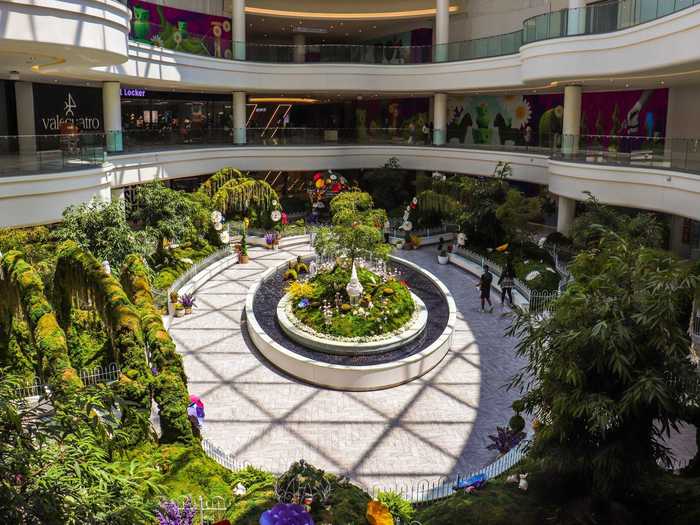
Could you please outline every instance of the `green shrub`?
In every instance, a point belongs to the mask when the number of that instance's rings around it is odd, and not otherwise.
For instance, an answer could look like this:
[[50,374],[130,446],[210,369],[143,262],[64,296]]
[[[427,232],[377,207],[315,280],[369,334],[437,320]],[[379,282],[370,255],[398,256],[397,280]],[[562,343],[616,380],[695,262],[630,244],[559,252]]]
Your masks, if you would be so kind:
[[395,521],[398,519],[403,523],[410,523],[414,516],[415,510],[410,502],[405,499],[399,494],[392,491],[388,491],[386,492],[380,492],[377,496],[377,500],[386,505]]
[[512,431],[516,433],[521,432],[525,427],[525,421],[523,417],[517,414],[510,418],[509,422],[509,426]]

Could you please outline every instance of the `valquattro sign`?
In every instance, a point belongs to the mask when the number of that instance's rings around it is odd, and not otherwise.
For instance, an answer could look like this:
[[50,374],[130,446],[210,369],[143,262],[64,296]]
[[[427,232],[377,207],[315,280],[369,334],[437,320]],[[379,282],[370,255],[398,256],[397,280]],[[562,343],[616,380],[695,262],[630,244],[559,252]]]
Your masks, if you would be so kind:
[[35,124],[37,134],[50,134],[59,133],[67,127],[77,126],[82,132],[94,132],[103,130],[102,113],[102,94],[100,89],[83,87],[34,84]]

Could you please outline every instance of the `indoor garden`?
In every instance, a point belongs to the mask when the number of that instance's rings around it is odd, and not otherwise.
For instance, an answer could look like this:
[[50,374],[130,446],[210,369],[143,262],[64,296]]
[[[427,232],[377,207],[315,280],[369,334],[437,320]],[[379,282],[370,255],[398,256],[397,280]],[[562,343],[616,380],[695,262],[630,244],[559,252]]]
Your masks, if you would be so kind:
[[[686,525],[700,523],[700,462],[696,457],[673,474],[667,468],[672,458],[663,437],[683,423],[700,424],[700,380],[689,357],[688,316],[700,284],[699,267],[663,251],[667,231],[659,218],[647,213],[622,213],[591,198],[582,203],[570,235],[544,235],[530,225],[548,204],[547,195],[527,196],[508,183],[508,167],[500,166],[498,176],[487,180],[433,177],[403,195],[387,213],[388,197],[354,190],[351,182],[324,201],[327,216],[313,232],[313,253],[280,259],[250,304],[262,330],[300,359],[347,370],[412,360],[438,345],[450,319],[449,302],[441,289],[419,268],[401,261],[396,239],[385,227],[388,218],[396,217],[403,237],[426,239],[418,230],[443,221],[457,226],[443,241],[455,257],[469,250],[498,263],[513,260],[517,276],[533,289],[558,289],[553,253],[567,262],[571,278],[545,314],[514,306],[507,314],[518,354],[527,364],[510,382],[520,398],[492,440],[501,458],[527,433],[524,457],[490,479],[455,480],[440,496],[409,502],[407,492],[369,491],[345,477],[321,470],[297,457],[283,458],[289,468],[275,474],[252,466],[223,464],[207,443],[196,415],[190,414],[192,384],[164,316],[170,285],[197,263],[222,250],[255,259],[274,252],[250,250],[253,231],[282,233],[283,201],[270,185],[231,169],[221,170],[190,195],[153,182],[138,189],[134,207],[96,202],[67,209],[61,225],[0,230],[0,522],[27,524],[200,524],[261,525],[306,524],[362,525],[419,523],[423,525],[488,524],[664,523]],[[285,332],[277,317],[282,309],[304,338],[324,340],[325,353]],[[412,338],[390,348],[387,341],[410,333]],[[437,257],[436,244],[423,244],[421,249]],[[395,462],[410,463],[414,458],[396,455]],[[326,351],[336,342],[340,353]],[[178,304],[191,299],[176,295]]]

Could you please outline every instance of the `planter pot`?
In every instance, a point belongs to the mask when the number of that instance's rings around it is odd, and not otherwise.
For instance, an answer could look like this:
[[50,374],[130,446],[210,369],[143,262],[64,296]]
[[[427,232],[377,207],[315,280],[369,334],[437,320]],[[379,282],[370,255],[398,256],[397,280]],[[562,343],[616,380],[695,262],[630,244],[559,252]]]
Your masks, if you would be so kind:
[[239,264],[245,264],[249,262],[249,256],[247,255],[242,255],[242,253],[239,257]]
[[175,317],[182,317],[185,315],[185,311],[182,309],[176,309],[175,312]]
[[447,256],[442,256],[438,255],[438,262],[440,265],[444,265],[448,264],[449,260],[449,257]]
[[192,312],[192,308],[185,308],[185,315],[190,315]]

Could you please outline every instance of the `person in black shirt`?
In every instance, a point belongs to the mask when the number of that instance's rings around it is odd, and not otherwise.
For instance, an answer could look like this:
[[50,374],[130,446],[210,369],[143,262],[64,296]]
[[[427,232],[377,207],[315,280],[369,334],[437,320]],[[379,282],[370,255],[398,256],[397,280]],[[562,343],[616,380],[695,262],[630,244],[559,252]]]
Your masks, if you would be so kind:
[[480,290],[481,312],[485,311],[485,303],[488,303],[489,307],[489,313],[493,311],[493,306],[491,302],[490,297],[491,287],[493,279],[493,274],[491,273],[488,264],[484,268],[484,273],[481,275],[479,283],[477,286]]

